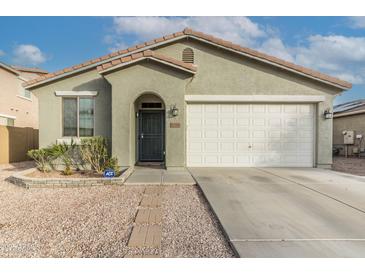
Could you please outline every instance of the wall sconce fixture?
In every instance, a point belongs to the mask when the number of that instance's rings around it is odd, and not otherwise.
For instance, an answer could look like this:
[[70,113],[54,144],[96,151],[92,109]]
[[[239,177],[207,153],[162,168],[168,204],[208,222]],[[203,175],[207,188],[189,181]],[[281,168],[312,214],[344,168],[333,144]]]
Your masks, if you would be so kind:
[[176,106],[176,104],[170,107],[170,112],[173,117],[174,117],[178,116],[179,110]]
[[333,117],[333,113],[329,110],[331,109],[326,109],[324,112],[324,118],[327,119],[332,119]]

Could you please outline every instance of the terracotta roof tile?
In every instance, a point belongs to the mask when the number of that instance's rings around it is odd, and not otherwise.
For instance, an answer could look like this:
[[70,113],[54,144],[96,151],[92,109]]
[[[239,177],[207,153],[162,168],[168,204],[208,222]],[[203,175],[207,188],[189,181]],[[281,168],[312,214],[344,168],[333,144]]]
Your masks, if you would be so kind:
[[159,37],[161,38],[158,38],[154,40],[156,44],[157,43],[162,42],[164,41],[163,37]]
[[[25,83],[25,86],[33,85],[35,83],[41,82],[45,79],[49,79],[53,77],[62,75],[62,73],[65,73],[80,69],[96,63],[104,62],[108,63],[108,59],[114,58],[120,55],[127,54],[136,50],[143,50],[144,47],[149,46],[153,46],[154,44],[170,40],[176,37],[180,37],[189,36],[199,38],[233,50],[253,57],[269,61],[273,63],[309,76],[317,79],[326,81],[333,84],[339,85],[345,89],[349,89],[352,85],[347,82],[331,76],[306,68],[257,51],[244,47],[238,45],[228,41],[200,32],[195,31],[189,28],[185,28],[182,32],[178,32],[155,39],[151,41],[134,46],[124,50],[120,50],[98,58],[91,60],[79,65],[75,65],[69,68],[64,69],[60,72],[56,72],[52,74],[48,74],[44,79],[40,77]],[[121,58],[121,62],[126,62],[125,60],[131,61],[131,56],[125,58]],[[186,65],[184,62],[182,66]],[[144,52],[143,54],[149,54]]]
[[164,56],[166,55],[159,54],[150,50],[145,51],[129,55],[125,57],[120,58],[107,63],[105,63],[101,66],[98,66],[98,71],[103,71],[103,70],[111,68],[120,64],[127,63],[133,60],[134,61],[142,60],[148,58],[154,58],[161,61],[172,64],[173,65],[178,66],[191,71],[194,72],[197,70],[196,66],[192,64],[188,64],[170,57]]

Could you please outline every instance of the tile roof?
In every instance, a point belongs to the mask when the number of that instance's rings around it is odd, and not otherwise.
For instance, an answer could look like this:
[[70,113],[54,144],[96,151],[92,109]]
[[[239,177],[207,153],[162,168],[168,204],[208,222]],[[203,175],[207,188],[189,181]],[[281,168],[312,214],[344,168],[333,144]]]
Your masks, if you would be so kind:
[[117,51],[101,57],[87,61],[81,64],[70,67],[48,74],[42,76],[36,79],[27,82],[24,86],[32,86],[38,83],[41,84],[45,81],[58,78],[65,74],[78,71],[82,69],[92,68],[114,59],[118,59],[121,55],[129,55],[133,53],[142,51],[147,47],[151,47],[156,46],[161,43],[162,44],[186,37],[191,37],[229,49],[246,55],[246,56],[275,64],[281,67],[310,77],[316,79],[341,87],[343,89],[348,89],[352,87],[351,83],[339,79],[313,70],[308,68],[291,63],[267,54],[262,53],[233,43],[201,32],[195,31],[189,28],[183,29],[183,31],[164,36],[144,43],[133,46],[127,49]]
[[12,68],[18,71],[27,72],[29,72],[39,74],[48,74],[48,71],[43,70],[39,68],[34,68],[26,67],[11,65]]
[[181,61],[175,59],[155,52],[151,50],[147,50],[142,52],[141,52],[122,57],[109,62],[104,63],[98,66],[97,70],[101,73],[108,71],[114,68],[124,66],[122,65],[127,65],[134,62],[146,59],[153,59],[170,65],[179,67],[185,70],[188,70],[195,73],[197,69],[196,65],[192,64],[185,63]]

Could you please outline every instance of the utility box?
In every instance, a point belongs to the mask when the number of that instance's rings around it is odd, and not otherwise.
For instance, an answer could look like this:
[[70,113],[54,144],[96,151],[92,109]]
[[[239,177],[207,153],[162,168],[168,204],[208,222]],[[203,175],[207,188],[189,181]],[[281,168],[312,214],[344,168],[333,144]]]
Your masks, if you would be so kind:
[[347,145],[353,145],[354,143],[355,136],[355,132],[352,130],[347,130],[343,131],[344,140],[344,144]]

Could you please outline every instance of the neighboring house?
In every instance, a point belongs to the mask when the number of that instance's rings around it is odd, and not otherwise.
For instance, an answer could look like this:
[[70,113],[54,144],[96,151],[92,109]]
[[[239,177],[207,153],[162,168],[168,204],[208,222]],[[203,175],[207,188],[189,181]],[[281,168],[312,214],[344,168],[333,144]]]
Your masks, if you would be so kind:
[[35,68],[29,68],[14,66],[10,66],[0,62],[0,125],[14,126],[19,127],[27,127],[38,128],[38,100],[30,91],[25,89],[22,84],[27,81],[48,73],[48,72]]
[[[357,100],[338,105],[334,107],[333,132],[333,143],[334,147],[339,149],[338,151],[340,155],[345,155],[345,147],[344,136],[347,131],[354,131],[353,137],[353,144],[348,144],[348,155],[357,155],[361,152],[363,154],[365,146],[364,142],[365,132],[365,100]],[[356,136],[360,137],[359,134],[364,138],[356,138]],[[351,139],[349,142],[351,143]]]
[[332,163],[332,119],[325,119],[324,112],[331,112],[334,97],[344,90],[351,88],[350,83],[196,31],[187,29],[176,33],[128,48],[27,82],[26,87],[38,97],[40,105],[40,146],[45,147],[57,140],[61,141],[76,137],[99,135],[106,136],[111,142],[113,155],[117,156],[121,165],[127,166],[142,162],[165,162],[167,167],[199,166],[277,166],[330,167]]

